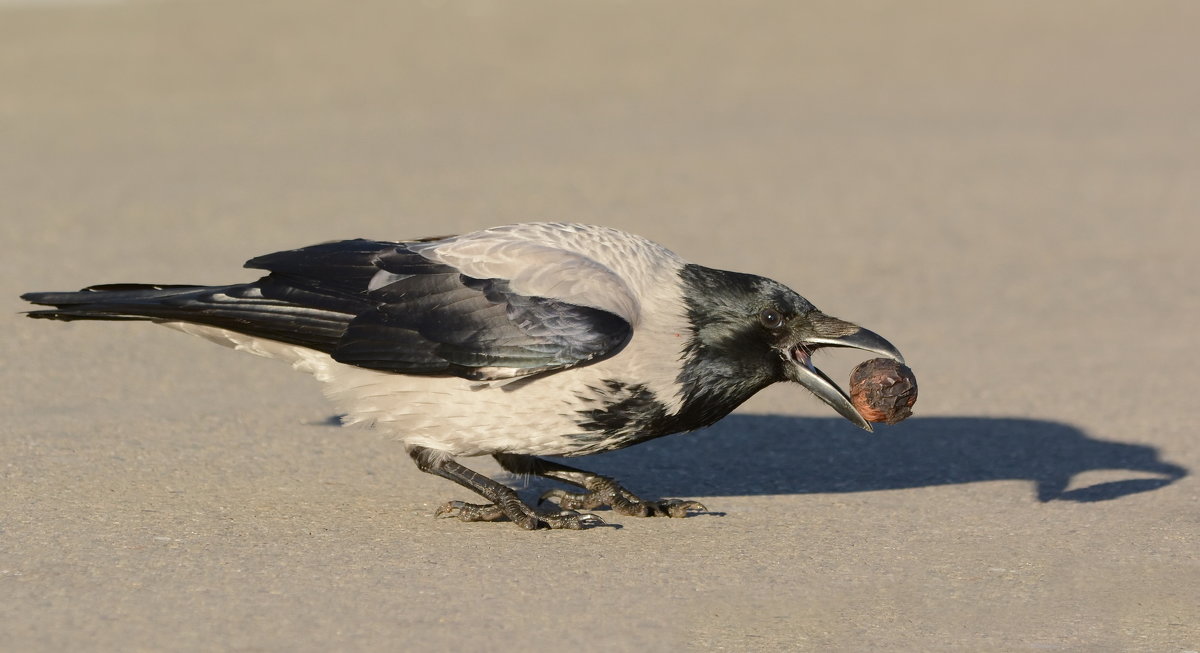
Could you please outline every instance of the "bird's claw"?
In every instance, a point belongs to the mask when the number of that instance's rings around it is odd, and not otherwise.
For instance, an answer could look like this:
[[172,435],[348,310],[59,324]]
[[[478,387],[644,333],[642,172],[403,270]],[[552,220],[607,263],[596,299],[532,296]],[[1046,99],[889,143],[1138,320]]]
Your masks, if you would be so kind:
[[673,499],[665,499],[656,501],[648,502],[655,515],[660,515],[664,514],[669,517],[678,518],[686,517],[692,512],[709,512],[705,505],[699,502],[691,500]]
[[440,506],[433,515],[438,518],[457,518],[462,521],[470,522],[479,521],[497,521],[506,517],[504,512],[497,504],[473,504],[460,501],[450,501]]
[[572,513],[576,516],[583,527],[605,526],[607,523],[603,519],[596,515],[591,513],[579,513],[572,511],[563,511]]
[[577,512],[569,509],[564,509],[554,513],[541,513],[521,503],[511,506],[512,512],[506,512],[502,506],[495,504],[473,504],[460,501],[449,501],[438,508],[433,515],[437,518],[456,518],[464,522],[487,521],[499,521],[506,518],[529,530],[541,528],[576,530],[606,525],[605,521],[594,514]]
[[642,517],[663,516],[678,518],[686,517],[693,512],[707,512],[707,508],[700,502],[680,499],[667,499],[647,501],[641,499],[619,486],[616,482],[606,479],[588,491],[579,493],[572,493],[559,489],[552,489],[542,494],[537,501],[539,505],[548,500],[554,499],[561,508],[572,510],[592,510],[608,506],[621,515]]
[[553,498],[560,508],[576,510],[592,510],[610,506],[596,492],[570,493],[560,489],[551,489],[540,495],[537,502],[539,506]]

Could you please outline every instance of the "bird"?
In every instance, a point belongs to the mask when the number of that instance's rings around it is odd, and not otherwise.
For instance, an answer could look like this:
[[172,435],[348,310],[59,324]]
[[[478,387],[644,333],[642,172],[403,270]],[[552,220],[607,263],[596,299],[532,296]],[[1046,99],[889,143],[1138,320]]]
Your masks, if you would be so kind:
[[[708,511],[701,502],[681,499],[643,499],[611,478],[546,458],[569,458],[610,451],[714,424],[762,389],[779,382],[798,383],[855,426],[872,430],[842,389],[811,362],[815,350],[844,346],[904,361],[896,347],[875,332],[825,313],[788,286],[761,276],[694,265],[653,241],[607,226],[528,221],[456,235],[396,241],[353,239],[328,242],[251,258],[244,267],[267,272],[255,281],[225,285],[103,284],[71,292],[29,292],[20,297],[42,307],[25,314],[38,320],[146,320],[256,355],[281,360],[316,378],[346,423],[373,426],[400,441],[419,469],[454,482],[481,496],[485,502],[448,501],[434,515],[469,521],[510,521],[523,528],[584,529],[606,523],[591,511],[607,507],[619,515],[683,517]],[[489,455],[508,473],[545,477],[574,487],[575,492],[552,488],[530,506],[514,489],[463,465],[458,459]]]

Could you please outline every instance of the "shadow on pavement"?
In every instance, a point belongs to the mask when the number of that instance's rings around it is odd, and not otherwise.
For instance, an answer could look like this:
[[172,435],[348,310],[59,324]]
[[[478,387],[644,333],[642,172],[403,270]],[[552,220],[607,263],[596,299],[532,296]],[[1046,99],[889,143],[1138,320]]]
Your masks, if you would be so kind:
[[[616,452],[563,462],[618,478],[627,488],[651,496],[719,496],[858,492],[999,480],[1028,480],[1034,483],[1039,501],[1097,502],[1161,488],[1187,475],[1189,470],[1162,460],[1154,447],[1094,439],[1067,424],[1029,419],[964,417],[914,418],[896,427],[877,426],[875,435],[859,431],[839,418],[809,418],[773,415],[734,415],[711,427],[689,435],[670,436]],[[1127,470],[1131,478],[1067,490],[1074,476],[1094,470]]]

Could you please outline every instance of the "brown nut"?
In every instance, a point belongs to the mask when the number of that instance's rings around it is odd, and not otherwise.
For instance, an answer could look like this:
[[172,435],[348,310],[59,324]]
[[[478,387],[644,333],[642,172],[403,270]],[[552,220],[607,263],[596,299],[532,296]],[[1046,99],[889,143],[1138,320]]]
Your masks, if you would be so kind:
[[895,424],[910,416],[917,397],[917,385],[915,377],[911,369],[905,365],[894,360],[885,358],[875,358],[862,363],[853,370],[850,381],[850,396],[853,404],[866,421]]

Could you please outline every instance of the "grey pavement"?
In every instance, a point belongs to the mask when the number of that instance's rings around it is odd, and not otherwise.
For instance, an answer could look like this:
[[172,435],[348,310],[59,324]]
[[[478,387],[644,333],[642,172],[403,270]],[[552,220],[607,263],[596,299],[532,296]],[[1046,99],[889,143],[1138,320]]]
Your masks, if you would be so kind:
[[[199,1],[0,2],[0,294],[5,308],[0,354],[0,651],[203,651],[1200,651],[1200,445],[1191,411],[1200,382],[1194,351],[1200,308],[1196,243],[1200,235],[1200,4],[1186,1],[908,2]],[[776,277],[831,313],[879,331],[903,350],[921,383],[914,419],[861,433],[797,387],[772,387],[713,428],[579,461],[647,495],[702,499],[716,514],[654,521],[604,515],[621,527],[547,533],[432,518],[435,506],[466,491],[416,470],[398,445],[371,431],[337,427],[315,381],[278,365],[147,324],[32,322],[16,295],[106,282],[221,283],[254,278],[239,265],[254,255],[344,237],[404,239],[542,218],[602,223],[639,232],[702,264]],[[842,351],[817,362],[843,380],[858,357]]]

